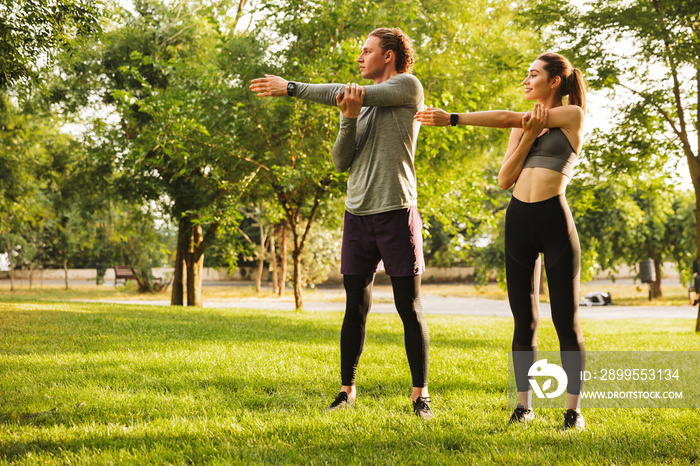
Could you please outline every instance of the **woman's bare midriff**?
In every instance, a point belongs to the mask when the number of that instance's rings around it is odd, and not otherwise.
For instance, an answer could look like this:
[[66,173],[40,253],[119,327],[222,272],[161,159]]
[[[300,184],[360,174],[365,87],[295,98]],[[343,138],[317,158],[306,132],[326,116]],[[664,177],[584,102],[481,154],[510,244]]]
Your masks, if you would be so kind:
[[516,182],[513,195],[517,199],[523,202],[537,202],[549,199],[565,192],[566,187],[569,181],[568,177],[556,171],[544,168],[535,167],[533,168],[526,168],[522,170]]

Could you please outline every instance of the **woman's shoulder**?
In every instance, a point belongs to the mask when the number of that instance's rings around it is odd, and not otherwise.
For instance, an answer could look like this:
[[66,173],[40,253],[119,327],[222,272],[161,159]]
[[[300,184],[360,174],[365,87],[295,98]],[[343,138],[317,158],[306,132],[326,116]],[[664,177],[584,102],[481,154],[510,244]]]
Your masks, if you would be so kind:
[[558,127],[564,129],[576,131],[582,129],[585,117],[585,113],[581,107],[574,105],[564,105],[549,109],[548,110],[548,127]]
[[585,113],[583,109],[577,105],[563,105],[548,109],[549,114],[559,114],[566,115],[570,117],[583,120],[585,117]]

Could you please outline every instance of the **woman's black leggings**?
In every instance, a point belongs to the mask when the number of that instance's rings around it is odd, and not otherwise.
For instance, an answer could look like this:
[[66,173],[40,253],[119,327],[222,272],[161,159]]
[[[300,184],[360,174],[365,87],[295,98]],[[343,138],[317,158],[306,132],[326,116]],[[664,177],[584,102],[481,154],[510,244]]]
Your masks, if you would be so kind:
[[[391,277],[395,304],[403,323],[405,346],[412,378],[413,387],[427,387],[429,340],[427,325],[423,316],[420,294],[420,275],[413,277]],[[347,386],[354,385],[357,366],[364,346],[367,316],[371,307],[372,289],[374,274],[367,275],[344,275],[344,285],[346,292],[346,310],[341,332],[341,373],[342,385]]]
[[559,340],[563,366],[568,378],[567,393],[578,396],[582,384],[580,374],[585,367],[585,349],[578,319],[578,307],[580,264],[580,245],[575,225],[564,194],[540,202],[526,203],[512,197],[506,213],[505,242],[506,264],[506,276],[509,302],[514,318],[514,331],[512,347],[517,390],[521,392],[529,391],[528,370],[536,360],[536,333],[539,320],[538,299],[539,290],[535,289],[536,278],[534,274],[539,253],[543,253],[549,289],[552,318]]

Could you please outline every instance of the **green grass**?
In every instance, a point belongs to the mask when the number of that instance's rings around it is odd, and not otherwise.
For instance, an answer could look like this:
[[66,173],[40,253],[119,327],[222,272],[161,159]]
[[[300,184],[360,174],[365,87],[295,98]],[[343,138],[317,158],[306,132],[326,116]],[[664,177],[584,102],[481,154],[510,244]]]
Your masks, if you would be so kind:
[[[357,407],[341,412],[328,413],[324,410],[339,389],[338,340],[342,314],[335,312],[298,313],[235,309],[183,308],[10,299],[6,294],[0,303],[0,463],[45,464],[219,464],[322,463],[379,464],[691,464],[700,462],[700,426],[697,409],[625,410],[592,409],[585,411],[587,430],[567,435],[559,431],[563,410],[543,409],[527,428],[507,428],[507,351],[512,330],[512,319],[427,315],[431,336],[430,389],[436,418],[426,423],[414,417],[410,409],[410,377],[404,352],[402,326],[396,315],[371,314],[366,344],[359,371]],[[588,350],[700,350],[700,338],[694,331],[694,320],[584,320],[583,324]],[[554,350],[559,346],[551,322],[544,321],[539,332],[540,350]]]

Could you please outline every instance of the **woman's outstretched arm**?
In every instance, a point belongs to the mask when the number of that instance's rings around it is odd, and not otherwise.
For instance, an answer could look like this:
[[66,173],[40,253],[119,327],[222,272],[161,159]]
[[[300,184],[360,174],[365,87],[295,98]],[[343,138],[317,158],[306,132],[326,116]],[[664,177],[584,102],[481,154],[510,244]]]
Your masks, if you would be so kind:
[[[466,113],[458,113],[457,125],[464,125],[503,128],[522,128],[522,118],[526,113],[501,110]],[[580,107],[573,105],[566,105],[548,109],[548,119],[546,128],[565,128],[577,132],[582,126],[584,112]],[[416,113],[416,119],[426,126],[450,126],[450,113],[440,109],[430,107]]]
[[[458,113],[457,125],[465,125],[504,128],[522,128],[522,119],[525,113],[500,110],[488,111],[466,113]],[[415,117],[422,125],[433,126],[446,126],[450,125],[450,114],[441,109],[428,107],[424,110],[417,112]]]

